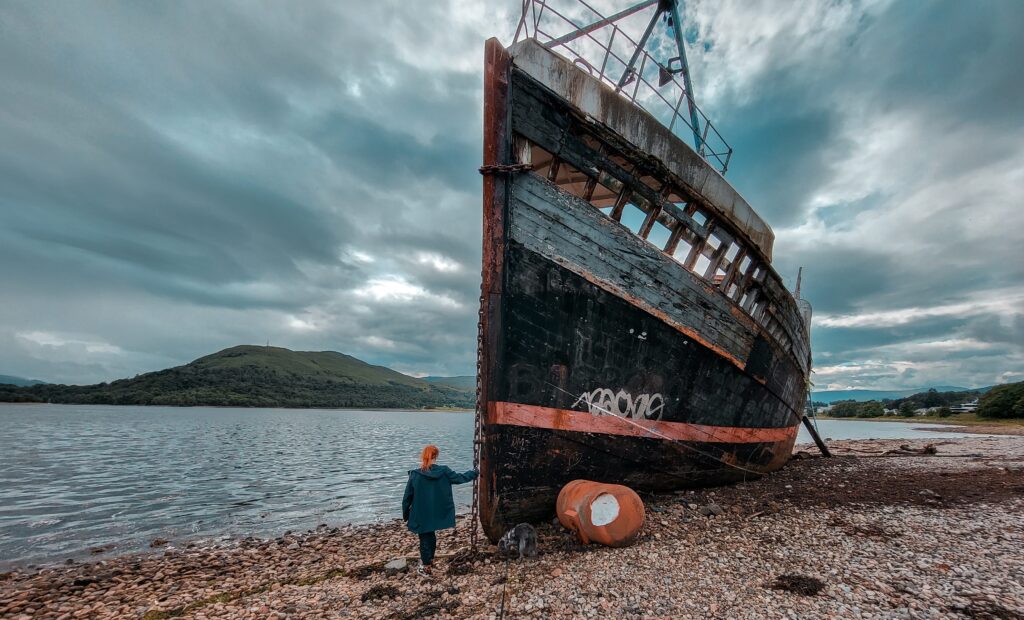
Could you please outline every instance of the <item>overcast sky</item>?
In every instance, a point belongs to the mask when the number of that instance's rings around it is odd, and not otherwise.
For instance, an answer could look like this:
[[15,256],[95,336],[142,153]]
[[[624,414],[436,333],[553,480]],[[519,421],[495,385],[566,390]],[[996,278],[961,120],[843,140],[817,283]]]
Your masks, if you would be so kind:
[[[510,43],[520,0],[400,2],[64,2],[0,2],[0,373],[75,384],[109,380],[175,365],[238,343],[265,343],[303,350],[336,350],[414,374],[471,374],[474,370],[481,225],[480,174],[483,41],[490,35]],[[791,286],[798,266],[805,266],[804,293],[814,306],[813,347],[817,388],[902,388],[941,384],[975,386],[1024,379],[1024,36],[1024,1],[766,1],[687,1],[685,18],[695,44],[689,52],[698,101],[736,149],[728,177],[776,231],[776,268]]]

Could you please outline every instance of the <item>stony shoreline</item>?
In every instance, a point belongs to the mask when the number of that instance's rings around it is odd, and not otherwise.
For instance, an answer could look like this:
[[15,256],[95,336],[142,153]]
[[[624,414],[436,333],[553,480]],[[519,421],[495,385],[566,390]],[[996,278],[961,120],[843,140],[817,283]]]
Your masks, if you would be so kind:
[[[438,562],[436,579],[423,580],[408,572],[388,574],[382,566],[390,559],[415,552],[415,538],[399,523],[321,529],[271,540],[246,539],[221,546],[176,550],[0,573],[0,618],[19,618],[492,618],[504,607],[505,617],[762,618],[766,617],[955,618],[1024,618],[1024,459],[1024,437],[981,437],[948,440],[941,437],[929,440],[833,442],[836,459],[817,458],[809,445],[782,471],[762,479],[725,487],[646,497],[648,519],[639,542],[628,549],[582,548],[558,526],[540,526],[542,555],[538,559],[505,563],[486,547],[476,556]],[[468,524],[461,518],[457,529],[439,535],[440,552],[465,546]],[[938,449],[933,457],[912,453],[930,442]]]

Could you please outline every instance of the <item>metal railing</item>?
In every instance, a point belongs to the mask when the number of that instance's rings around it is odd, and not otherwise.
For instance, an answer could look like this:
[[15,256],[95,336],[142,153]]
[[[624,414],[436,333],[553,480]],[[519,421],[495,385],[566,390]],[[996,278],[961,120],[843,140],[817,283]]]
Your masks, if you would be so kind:
[[724,175],[728,168],[733,150],[706,116],[689,96],[683,83],[676,78],[680,70],[658,60],[645,49],[651,43],[665,45],[665,41],[654,39],[642,48],[620,25],[620,21],[658,3],[650,0],[609,17],[602,14],[584,0],[522,0],[522,12],[514,40],[534,38],[549,49],[565,56],[576,65],[614,89],[619,94],[653,116],[674,134],[687,141],[694,137],[696,151]]

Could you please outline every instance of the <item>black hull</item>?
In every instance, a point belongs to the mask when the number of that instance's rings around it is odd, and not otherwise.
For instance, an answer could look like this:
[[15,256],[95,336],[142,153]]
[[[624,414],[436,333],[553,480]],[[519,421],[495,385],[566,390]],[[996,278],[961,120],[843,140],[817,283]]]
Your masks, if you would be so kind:
[[[771,374],[772,384],[764,384],[716,353],[642,310],[512,240],[507,246],[507,279],[503,298],[505,346],[499,359],[494,401],[554,410],[588,411],[583,395],[605,387],[634,399],[643,395],[661,395],[661,422],[698,425],[711,430],[729,429],[719,441],[690,441],[635,437],[599,432],[580,432],[533,426],[554,423],[525,414],[513,424],[494,415],[484,437],[482,458],[494,497],[493,523],[485,523],[485,531],[498,535],[517,523],[550,519],[559,490],[570,480],[585,479],[625,485],[639,491],[661,491],[689,487],[719,485],[757,477],[786,463],[796,437],[799,418],[792,405],[772,392],[787,384],[786,376],[801,379],[798,369],[780,363]],[[597,415],[617,415],[626,405],[624,398],[616,408],[597,403]],[[761,429],[785,435],[773,441],[752,441]],[[752,429],[745,442],[729,442],[736,429]],[[650,420],[634,408],[636,423],[642,426]],[[790,394],[797,403],[804,395]]]
[[[788,460],[797,432],[793,426],[791,439],[775,442],[739,443],[669,441],[508,425],[494,425],[486,436],[487,457],[493,465],[488,471],[498,492],[491,518],[482,522],[489,538],[497,538],[489,532],[503,533],[519,522],[540,522],[552,518],[558,493],[566,483],[578,479],[625,485],[639,492],[664,492],[683,488],[715,486],[755,479],[780,467]],[[736,464],[732,466],[723,465],[723,461]]]
[[[720,354],[625,300],[604,290],[513,240],[507,247],[508,278],[503,299],[505,344],[498,360],[497,387],[492,400],[580,411],[582,403],[576,404],[585,393],[604,388],[633,395],[660,394],[663,408],[660,420],[726,427],[771,428],[794,426],[799,423],[797,403],[802,402],[802,391],[794,393],[794,385],[803,387],[798,368],[766,352],[757,368],[740,369]],[[763,384],[754,374],[769,376]]]

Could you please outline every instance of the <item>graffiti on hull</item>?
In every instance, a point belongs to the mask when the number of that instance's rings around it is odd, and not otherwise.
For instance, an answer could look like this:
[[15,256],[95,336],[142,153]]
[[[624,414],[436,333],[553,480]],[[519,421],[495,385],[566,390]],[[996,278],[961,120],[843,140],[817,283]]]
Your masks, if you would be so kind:
[[607,388],[599,388],[589,392],[584,392],[571,407],[575,408],[585,404],[589,413],[593,415],[613,415],[626,418],[660,420],[664,409],[664,399],[660,393],[648,394],[641,394],[634,397],[623,389],[615,392]]

